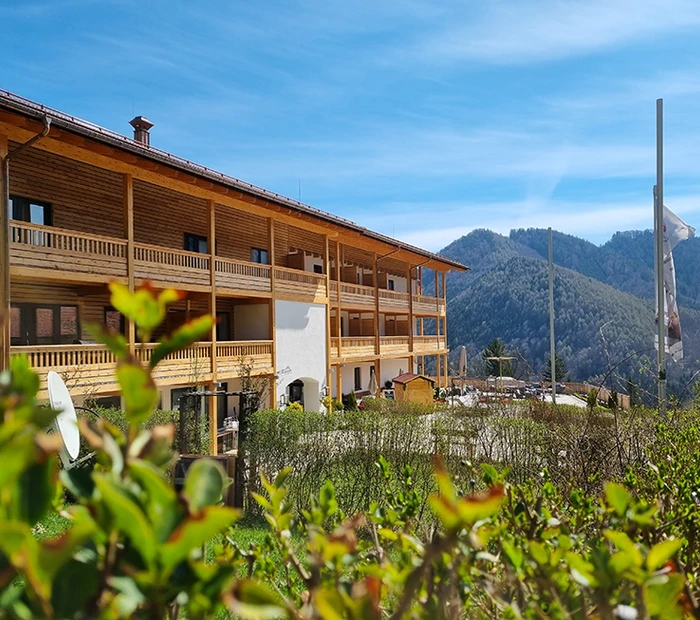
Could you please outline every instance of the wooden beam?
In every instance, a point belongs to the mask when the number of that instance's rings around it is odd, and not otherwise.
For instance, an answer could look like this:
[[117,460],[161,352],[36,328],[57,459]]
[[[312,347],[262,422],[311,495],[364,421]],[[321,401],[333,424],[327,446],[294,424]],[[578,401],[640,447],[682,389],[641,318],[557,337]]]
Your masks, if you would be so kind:
[[342,365],[338,364],[336,367],[336,387],[337,399],[342,402],[342,395],[343,397],[342,388]]
[[[132,293],[135,289],[134,247],[134,210],[133,187],[133,179],[132,175],[127,173],[123,175],[123,195],[124,217],[124,235],[127,241],[127,280],[129,289]],[[131,320],[127,320],[127,337],[130,354],[134,354],[135,350],[135,323]]]
[[276,311],[275,256],[275,243],[274,226],[275,220],[272,216],[267,219],[268,231],[268,238],[269,250],[268,254],[270,265],[271,297],[269,304],[269,319],[270,327],[272,366],[275,371],[271,380],[271,387],[270,391],[271,397],[271,407],[275,409],[278,407],[276,373],[277,369],[276,352]]
[[[331,336],[330,313],[331,300],[330,299],[330,253],[328,236],[324,236],[324,269],[326,277],[326,287],[327,303],[325,304],[326,314],[326,382],[327,394],[331,396],[331,403],[332,401],[331,372],[331,367],[330,363],[331,357]],[[332,403],[330,409],[332,413]]]
[[409,294],[409,352],[413,353],[414,343],[414,335],[415,327],[413,313],[413,298],[412,275],[412,267],[409,263],[407,273],[407,286]]
[[375,352],[378,357],[381,353],[380,349],[381,345],[379,330],[379,305],[378,282],[378,258],[375,251],[373,258],[373,278],[375,302],[374,323],[375,347]]
[[[217,337],[216,328],[217,306],[216,271],[216,222],[215,217],[216,209],[214,200],[207,200],[208,214],[208,241],[211,291],[208,296],[209,313],[215,320],[210,336],[211,344],[210,363],[212,390],[217,382]],[[209,396],[209,408],[210,450],[211,454],[216,455],[218,451],[217,429],[218,425],[218,402],[217,397]]]
[[340,285],[341,279],[340,280],[343,263],[343,245],[336,239],[336,272],[337,294],[338,297],[337,302],[337,326],[336,324],[338,341],[337,354],[338,358],[342,358],[342,336],[341,321],[342,317]]
[[8,153],[8,138],[0,132],[0,264],[0,373],[9,368],[11,347],[10,314],[10,278],[11,272],[9,243],[9,215],[6,201],[9,194],[9,187],[5,187],[5,177],[9,185],[9,173],[6,177],[2,168],[5,164],[4,158]]

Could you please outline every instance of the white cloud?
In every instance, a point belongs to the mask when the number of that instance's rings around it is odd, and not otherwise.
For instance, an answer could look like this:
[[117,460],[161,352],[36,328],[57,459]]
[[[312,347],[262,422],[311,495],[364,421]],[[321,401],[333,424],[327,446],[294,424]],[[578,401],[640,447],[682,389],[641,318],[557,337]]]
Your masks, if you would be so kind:
[[472,61],[499,64],[523,64],[597,53],[648,37],[691,30],[700,25],[700,13],[694,0],[551,0],[535,0],[520,2],[505,0],[493,0],[477,7],[471,4],[440,33],[431,33],[412,50],[417,57],[437,61],[455,62]]
[[[598,243],[606,241],[618,230],[649,229],[653,226],[651,198],[647,200],[612,201],[607,203],[554,200],[530,200],[490,203],[451,202],[397,203],[385,205],[382,209],[382,216],[365,218],[360,224],[386,231],[391,222],[399,225],[394,232],[395,237],[406,242],[435,251],[439,250],[458,238],[480,228],[486,228],[505,235],[515,228],[545,228],[550,226],[557,231],[585,238]],[[665,203],[690,224],[700,226],[700,194],[668,196]],[[412,225],[420,220],[421,226]]]

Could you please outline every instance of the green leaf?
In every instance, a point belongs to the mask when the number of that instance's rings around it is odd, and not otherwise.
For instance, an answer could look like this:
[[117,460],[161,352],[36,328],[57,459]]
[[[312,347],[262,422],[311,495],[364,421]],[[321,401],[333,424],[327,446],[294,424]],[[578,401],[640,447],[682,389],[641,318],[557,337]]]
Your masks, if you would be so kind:
[[116,377],[121,388],[127,420],[133,424],[140,424],[146,421],[157,403],[158,394],[154,383],[149,373],[139,363],[121,363],[117,366]]
[[20,395],[26,401],[33,401],[39,389],[40,384],[38,375],[30,366],[29,361],[26,355],[13,355],[10,359],[11,387],[11,391]]
[[652,571],[658,570],[660,568],[678,552],[683,545],[683,541],[680,539],[673,539],[671,540],[666,540],[656,544],[651,548],[647,557],[647,568]]
[[499,510],[504,494],[504,486],[499,484],[490,488],[487,493],[459,499],[457,506],[459,516],[463,524],[471,526],[478,521],[491,517]]
[[273,483],[274,487],[278,488],[282,487],[289,476],[292,473],[293,469],[292,467],[288,467],[281,470],[277,475]]
[[14,517],[26,522],[33,526],[44,516],[50,507],[56,494],[56,481],[58,474],[58,465],[55,457],[49,457],[40,462],[36,462],[28,467],[20,476],[18,480],[18,487],[14,496]]
[[504,552],[510,561],[513,566],[517,569],[521,569],[523,565],[524,559],[524,554],[518,549],[508,540],[503,540],[501,544]]
[[157,294],[151,286],[145,285],[132,293],[127,286],[117,282],[111,282],[109,286],[111,293],[111,304],[126,317],[134,322],[143,341],[148,340],[152,331],[164,321],[167,310],[167,306],[183,298],[183,294],[173,289],[166,289]]
[[549,559],[549,555],[544,545],[536,541],[532,541],[530,545],[529,549],[531,557],[541,566],[548,564]]
[[286,613],[277,595],[265,585],[250,579],[243,579],[236,582],[232,591],[224,597],[231,612],[244,620],[265,620],[285,617]]
[[164,358],[169,354],[173,352],[183,350],[206,335],[210,334],[214,324],[213,318],[209,315],[203,315],[192,320],[186,323],[177,329],[168,337],[163,338],[157,348],[153,351],[149,364],[152,369]]
[[162,543],[166,540],[181,521],[184,515],[184,511],[178,502],[175,491],[165,480],[161,471],[149,462],[137,460],[129,461],[129,473],[141,486],[145,495],[143,503],[148,517],[153,527],[157,542]]
[[176,565],[187,558],[191,552],[228,528],[240,517],[240,511],[231,508],[219,506],[210,506],[203,509],[196,514],[190,516],[178,526],[166,543],[161,548],[161,559],[164,566],[170,570],[174,569]]
[[340,593],[330,588],[324,588],[316,591],[313,598],[316,609],[322,620],[344,620],[345,617],[342,612],[344,605],[342,597]]
[[627,490],[622,485],[612,482],[608,482],[605,486],[605,491],[607,502],[615,511],[620,517],[624,516],[627,508],[631,501],[631,497]]
[[86,467],[77,467],[69,470],[62,469],[60,473],[60,479],[64,486],[78,499],[87,500],[92,497],[94,491],[95,485],[92,475],[92,470]]
[[128,358],[129,354],[128,344],[126,339],[123,335],[113,332],[98,324],[87,324],[86,329],[89,335],[97,342],[103,344],[116,356],[118,360],[123,360]]
[[152,565],[154,561],[156,552],[156,544],[155,535],[150,523],[141,509],[125,490],[109,479],[103,474],[94,474],[96,485],[106,505],[114,520],[114,527],[127,536],[148,565]]
[[219,503],[221,500],[226,481],[225,475],[221,466],[211,459],[197,459],[189,468],[182,493],[187,497],[190,511],[194,513],[204,507]]
[[[643,560],[641,552],[635,543],[625,533],[611,530],[606,530],[603,535],[614,544],[617,548],[619,550],[628,557],[631,564],[637,567],[642,566]],[[623,572],[621,570],[617,572]]]
[[677,573],[668,575],[661,583],[656,582],[644,584],[643,592],[643,596],[648,612],[651,616],[659,616],[664,619],[682,618],[682,613],[678,606],[678,602],[685,583],[684,576]]

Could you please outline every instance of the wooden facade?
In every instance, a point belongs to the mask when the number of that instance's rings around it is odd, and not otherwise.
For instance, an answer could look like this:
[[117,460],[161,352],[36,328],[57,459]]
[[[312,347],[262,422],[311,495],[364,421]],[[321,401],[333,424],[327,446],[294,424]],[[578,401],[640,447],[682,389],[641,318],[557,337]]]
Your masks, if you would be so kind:
[[[174,287],[188,292],[188,300],[168,317],[172,325],[207,311],[221,317],[219,332],[159,365],[156,380],[163,385],[208,384],[239,377],[241,357],[248,359],[257,374],[275,375],[275,300],[287,300],[326,305],[328,366],[335,366],[339,378],[344,363],[406,357],[412,365],[427,356],[447,359],[445,272],[463,267],[448,260],[366,230],[351,223],[210,171],[51,110],[53,123],[49,135],[11,159],[9,166],[9,196],[44,208],[43,216],[10,220],[11,330],[12,354],[26,354],[43,379],[50,368],[61,372],[78,391],[109,395],[118,389],[113,380],[114,360],[103,347],[89,342],[88,323],[104,323],[110,315],[107,283],[113,279],[135,287],[148,280],[158,287]],[[39,133],[44,108],[0,91],[0,140],[7,140],[10,151]],[[122,326],[138,356],[146,360],[154,345],[136,343],[132,326]],[[434,271],[435,291],[423,290],[423,272]],[[236,325],[243,321],[251,327],[237,340]],[[422,333],[425,320],[437,326],[434,335]]]

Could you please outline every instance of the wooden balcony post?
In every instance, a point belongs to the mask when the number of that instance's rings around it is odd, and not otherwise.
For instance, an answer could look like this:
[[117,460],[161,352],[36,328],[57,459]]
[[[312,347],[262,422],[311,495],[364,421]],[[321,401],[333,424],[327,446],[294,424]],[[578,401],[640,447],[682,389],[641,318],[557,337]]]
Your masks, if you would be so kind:
[[[126,251],[127,269],[127,277],[129,290],[133,292],[135,288],[134,247],[134,212],[133,189],[133,179],[132,175],[127,173],[123,175],[123,194],[124,216],[124,235],[127,241]],[[128,320],[127,325],[127,336],[130,353],[133,355],[135,350],[135,325],[133,321]]]
[[374,251],[373,258],[373,266],[374,274],[373,272],[374,293],[375,301],[374,324],[375,346],[375,353],[380,356],[381,352],[380,345],[379,322],[379,300],[378,277],[378,260],[377,253]]
[[3,319],[0,332],[0,373],[9,367],[11,346],[10,315],[10,251],[9,224],[7,220],[9,216],[8,209],[9,187],[5,187],[5,178],[9,186],[9,167],[4,158],[8,155],[8,141],[6,135],[0,135],[0,167],[8,167],[0,170],[0,218],[0,245],[2,254],[0,258],[0,315]]
[[[216,205],[215,200],[207,200],[209,225],[208,242],[209,247],[210,281],[209,314],[216,320],[217,313],[216,286],[216,244],[215,215]],[[210,447],[211,454],[216,455],[218,451],[217,430],[217,419],[218,401],[216,396],[210,396],[208,406],[209,413]],[[210,367],[212,379],[211,387],[214,388],[217,381],[217,343],[216,322],[211,331]]]
[[409,262],[407,273],[407,277],[409,296],[409,343],[409,352],[412,353],[414,346],[414,333],[415,329],[413,313],[413,301],[412,278],[412,267]]
[[338,400],[342,402],[342,398],[343,394],[342,389],[342,365],[338,364],[336,367],[336,388],[337,396]]
[[[326,311],[326,386],[328,395],[330,395],[332,400],[331,373],[331,336],[330,313],[331,298],[330,295],[330,259],[329,240],[327,234],[324,237],[324,268],[326,279],[325,283],[327,300],[325,305]],[[331,409],[332,412],[332,404]]]
[[276,319],[275,296],[275,247],[274,220],[271,216],[268,220],[268,236],[269,250],[270,274],[271,296],[269,304],[269,313],[270,335],[272,343],[271,348],[271,352],[273,373],[271,377],[270,392],[271,407],[276,409],[278,407],[277,394],[276,363]]
[[341,323],[342,319],[341,302],[341,271],[343,263],[342,257],[343,251],[343,247],[337,239],[336,241],[336,274],[337,296],[337,325],[336,325],[338,341],[338,354],[337,352],[338,359],[342,359],[342,336]]

